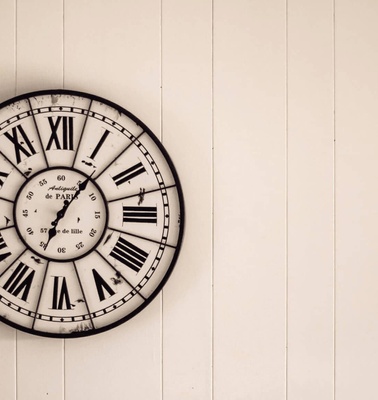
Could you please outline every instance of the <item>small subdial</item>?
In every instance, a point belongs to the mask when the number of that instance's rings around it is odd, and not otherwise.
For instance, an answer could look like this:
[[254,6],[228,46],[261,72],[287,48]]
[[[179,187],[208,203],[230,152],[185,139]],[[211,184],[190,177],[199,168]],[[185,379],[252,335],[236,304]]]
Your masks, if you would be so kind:
[[101,239],[106,228],[108,218],[106,201],[102,192],[95,182],[89,177],[76,170],[67,168],[51,168],[40,172],[26,181],[17,194],[14,210],[15,224],[19,235],[27,247],[44,258],[56,261],[68,261],[77,259],[82,257],[95,248]]

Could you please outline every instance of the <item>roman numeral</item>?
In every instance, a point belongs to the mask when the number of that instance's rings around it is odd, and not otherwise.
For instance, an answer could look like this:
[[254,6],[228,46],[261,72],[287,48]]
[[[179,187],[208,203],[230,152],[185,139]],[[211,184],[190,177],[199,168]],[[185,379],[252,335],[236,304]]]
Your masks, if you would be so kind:
[[[1,234],[0,235],[0,250],[6,249],[7,247],[7,246]],[[5,252],[7,253],[0,254],[0,261],[2,261],[6,258],[11,255],[11,252]]]
[[[48,119],[51,130],[51,135],[49,141],[47,145],[46,150],[50,150],[54,143],[56,149],[70,150],[74,150],[73,147],[73,117],[62,116],[58,116],[54,122],[53,117],[49,116]],[[58,136],[58,128],[60,127],[59,132]],[[59,136],[61,136],[61,140],[60,142]]]
[[66,279],[65,277],[53,276],[54,279],[53,294],[52,309],[59,310],[66,309],[64,310],[72,309],[69,295],[67,286]]
[[105,293],[104,292],[104,288],[107,292],[109,297],[113,296],[115,293],[105,280],[101,277],[99,273],[94,269],[92,269],[93,276],[95,281],[96,287],[100,301],[102,301],[106,299]]
[[[37,154],[31,142],[27,136],[22,126],[18,125],[12,128],[12,134],[5,132],[4,135],[14,144],[16,160],[17,160],[17,164],[22,161],[21,156],[21,151],[27,158],[34,154]],[[20,143],[19,133],[22,139]]]
[[123,222],[146,223],[157,223],[157,207],[124,206],[123,207]]
[[[0,190],[3,187],[4,183],[4,181],[7,178],[9,174],[8,174],[4,172],[0,171]],[[3,180],[3,177],[5,179]]]
[[100,140],[90,156],[89,157],[89,158],[94,159],[102,146],[104,143],[106,139],[110,132],[109,130],[105,130],[105,131],[102,136]]
[[111,252],[110,255],[122,263],[136,272],[139,272],[142,267],[148,256],[146,252],[124,239],[124,238],[120,237]]
[[[3,288],[11,294],[17,297],[18,295],[22,293],[21,298],[23,301],[27,301],[27,299],[33,280],[35,273],[33,269],[20,262],[19,264],[5,284]],[[30,271],[29,275],[26,273]]]
[[120,173],[113,177],[112,178],[116,184],[118,186],[125,182],[126,182],[139,175],[146,171],[142,163],[140,162],[124,171]]

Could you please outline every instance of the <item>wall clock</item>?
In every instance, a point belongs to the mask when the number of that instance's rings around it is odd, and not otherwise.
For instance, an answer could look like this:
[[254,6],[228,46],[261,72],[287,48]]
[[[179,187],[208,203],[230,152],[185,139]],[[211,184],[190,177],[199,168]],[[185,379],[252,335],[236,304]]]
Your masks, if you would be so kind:
[[161,289],[169,276],[177,259],[183,236],[183,197],[177,174],[167,153],[149,128],[128,111],[105,99],[81,92],[62,90],[51,90],[30,93],[11,99],[0,105],[0,320],[25,332],[51,337],[82,337],[107,330],[129,319],[147,306]]

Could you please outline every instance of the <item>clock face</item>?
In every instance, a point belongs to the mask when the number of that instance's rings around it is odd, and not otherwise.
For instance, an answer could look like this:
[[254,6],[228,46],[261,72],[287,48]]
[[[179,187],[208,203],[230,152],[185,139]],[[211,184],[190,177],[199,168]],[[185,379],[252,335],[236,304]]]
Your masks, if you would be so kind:
[[0,320],[23,331],[49,337],[77,337],[89,335],[109,329],[127,320],[143,309],[163,287],[176,261],[182,240],[184,211],[181,187],[173,165],[161,144],[146,126],[128,111],[104,99],[84,93],[64,90],[52,90],[30,93],[10,100],[0,105]]

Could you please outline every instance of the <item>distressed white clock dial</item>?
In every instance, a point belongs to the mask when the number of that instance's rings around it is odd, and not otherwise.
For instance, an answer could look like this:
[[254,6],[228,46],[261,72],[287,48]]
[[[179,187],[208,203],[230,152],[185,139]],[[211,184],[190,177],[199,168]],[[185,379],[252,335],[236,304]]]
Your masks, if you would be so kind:
[[147,306],[164,285],[176,262],[182,241],[184,212],[182,192],[176,171],[166,151],[148,127],[126,110],[104,99],[84,93],[61,90],[33,92],[0,104],[0,320],[17,328],[38,335],[56,337],[79,337],[101,332],[126,321]]

